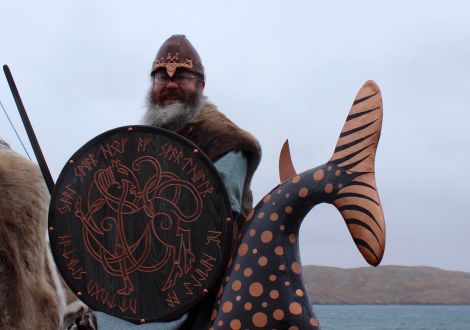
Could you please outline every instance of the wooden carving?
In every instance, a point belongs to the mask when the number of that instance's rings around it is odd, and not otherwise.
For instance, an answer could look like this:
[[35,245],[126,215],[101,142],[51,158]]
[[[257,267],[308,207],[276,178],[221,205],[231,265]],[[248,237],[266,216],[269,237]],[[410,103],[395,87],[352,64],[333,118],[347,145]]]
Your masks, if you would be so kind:
[[276,187],[259,202],[243,227],[237,251],[230,263],[230,268],[224,284],[219,291],[218,300],[211,317],[211,329],[318,329],[318,322],[313,312],[302,278],[298,241],[299,228],[304,217],[315,205],[326,202],[332,204],[339,210],[358,249],[368,263],[376,267],[382,259],[385,246],[385,223],[375,181],[374,168],[375,155],[380,135],[382,116],[382,103],[380,90],[373,81],[367,81],[358,93],[347,118],[332,157],[327,163],[297,175],[291,162],[287,143],[283,148],[280,159],[280,175],[282,183]]

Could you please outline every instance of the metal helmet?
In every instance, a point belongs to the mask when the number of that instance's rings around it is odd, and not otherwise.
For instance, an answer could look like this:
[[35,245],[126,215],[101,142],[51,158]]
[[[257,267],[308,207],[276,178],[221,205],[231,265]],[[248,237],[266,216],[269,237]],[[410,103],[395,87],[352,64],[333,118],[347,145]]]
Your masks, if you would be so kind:
[[204,79],[204,69],[199,54],[190,42],[185,35],[171,35],[162,45],[158,51],[154,62],[153,63],[151,75],[154,75],[158,69],[165,69],[169,77],[173,76],[178,68],[186,69],[200,76]]

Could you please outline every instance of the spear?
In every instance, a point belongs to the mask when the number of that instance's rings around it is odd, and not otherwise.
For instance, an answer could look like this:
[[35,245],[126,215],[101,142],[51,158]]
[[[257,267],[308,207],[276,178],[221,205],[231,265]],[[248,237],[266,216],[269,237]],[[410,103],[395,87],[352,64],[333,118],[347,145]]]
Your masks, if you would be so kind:
[[10,70],[8,66],[4,64],[3,68],[4,72],[17,107],[25,128],[39,166],[50,194],[52,194],[52,191],[55,185],[44,157],[41,149],[31,124],[17,88]]

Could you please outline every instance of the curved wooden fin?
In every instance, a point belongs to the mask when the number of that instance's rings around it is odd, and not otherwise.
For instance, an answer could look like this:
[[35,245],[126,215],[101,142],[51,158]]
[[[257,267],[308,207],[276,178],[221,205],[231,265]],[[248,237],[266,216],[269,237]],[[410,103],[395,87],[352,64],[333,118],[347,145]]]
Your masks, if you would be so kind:
[[380,90],[376,83],[368,80],[359,91],[354,101],[339,138],[333,155],[330,161],[343,169],[348,173],[354,176],[353,180],[339,190],[333,203],[343,216],[352,237],[357,247],[368,263],[375,266],[379,264],[383,256],[385,247],[385,223],[381,204],[376,186],[375,173],[375,156],[381,131],[382,117],[382,100]]
[[282,146],[279,158],[279,171],[280,181],[283,182],[297,175],[297,173],[294,168],[291,157],[290,152],[288,140],[286,140]]

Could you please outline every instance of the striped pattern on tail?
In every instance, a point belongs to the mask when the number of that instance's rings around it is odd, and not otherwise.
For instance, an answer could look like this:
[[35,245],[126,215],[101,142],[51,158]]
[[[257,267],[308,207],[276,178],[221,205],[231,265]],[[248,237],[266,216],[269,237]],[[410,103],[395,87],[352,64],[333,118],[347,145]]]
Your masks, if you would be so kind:
[[381,131],[382,115],[382,100],[379,87],[372,81],[367,81],[362,87],[358,93],[350,111],[340,136],[333,155],[330,161],[347,171],[354,179],[338,191],[334,204],[341,213],[358,248],[368,263],[375,266],[379,264],[383,256],[385,245],[385,226],[383,213],[375,181],[374,165],[376,151]]

